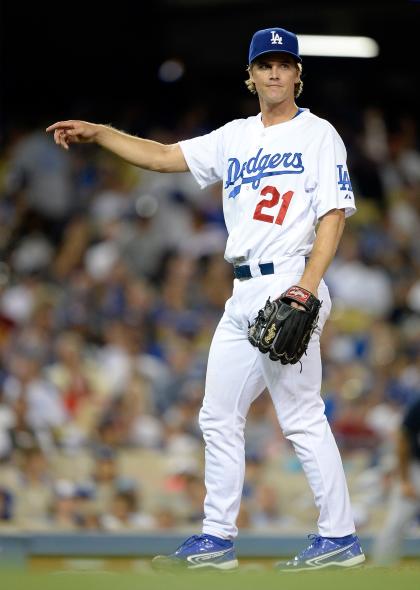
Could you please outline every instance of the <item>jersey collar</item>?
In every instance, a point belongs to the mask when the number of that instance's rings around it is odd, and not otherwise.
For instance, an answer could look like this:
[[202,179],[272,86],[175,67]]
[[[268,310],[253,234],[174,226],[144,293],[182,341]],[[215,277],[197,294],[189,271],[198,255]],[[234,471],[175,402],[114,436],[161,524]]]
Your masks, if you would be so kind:
[[262,121],[262,113],[260,112],[256,117],[256,121],[258,126],[266,130],[270,129],[271,128],[290,123],[296,119],[303,113],[310,113],[310,109],[306,108],[298,107],[298,111],[296,113],[292,118],[288,120],[268,127],[264,127]]

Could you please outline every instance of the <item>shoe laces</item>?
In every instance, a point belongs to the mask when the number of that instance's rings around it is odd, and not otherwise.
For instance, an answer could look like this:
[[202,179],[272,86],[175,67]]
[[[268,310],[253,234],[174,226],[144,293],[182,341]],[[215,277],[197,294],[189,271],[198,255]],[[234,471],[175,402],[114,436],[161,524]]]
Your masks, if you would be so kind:
[[186,539],[178,549],[185,548],[190,546],[196,542],[201,540],[206,536],[202,534],[199,535],[193,535]]
[[309,533],[308,538],[312,541],[310,545],[301,552],[298,556],[298,558],[304,558],[309,551],[310,551],[319,545],[322,541],[322,536],[321,536],[317,534],[310,534]]

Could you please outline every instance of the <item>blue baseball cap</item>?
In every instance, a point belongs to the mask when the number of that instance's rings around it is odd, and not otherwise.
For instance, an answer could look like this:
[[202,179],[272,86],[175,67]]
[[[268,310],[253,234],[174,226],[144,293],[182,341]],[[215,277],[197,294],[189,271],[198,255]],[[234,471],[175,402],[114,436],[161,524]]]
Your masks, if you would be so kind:
[[299,49],[297,36],[291,32],[281,28],[272,28],[257,31],[252,38],[249,50],[249,65],[260,55],[275,52],[280,52],[289,54],[300,63],[302,60],[299,54]]

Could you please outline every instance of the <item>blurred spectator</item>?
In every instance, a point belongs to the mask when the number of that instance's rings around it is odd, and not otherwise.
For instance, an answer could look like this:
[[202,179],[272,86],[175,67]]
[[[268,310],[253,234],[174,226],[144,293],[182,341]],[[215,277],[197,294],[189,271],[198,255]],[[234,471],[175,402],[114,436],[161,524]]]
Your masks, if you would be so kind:
[[8,490],[4,488],[0,488],[0,522],[6,522],[12,520],[13,516],[13,496]]
[[70,423],[67,429],[68,444],[85,444],[93,435],[96,425],[110,394],[109,387],[101,372],[98,364],[88,353],[87,346],[80,334],[71,331],[60,334],[55,344],[56,360],[48,369],[47,373],[51,382],[56,386],[60,393],[62,403],[70,419]]
[[16,411],[16,415],[20,417],[20,421],[15,424],[15,439],[18,446],[17,434],[23,430],[31,431],[35,437],[38,444],[46,450],[51,450],[56,444],[59,438],[60,430],[67,418],[65,408],[58,391],[51,382],[46,379],[42,373],[43,364],[44,360],[37,350],[30,348],[17,351],[12,354],[10,362],[10,374],[4,379],[4,393],[5,399]]
[[391,494],[385,524],[377,538],[373,553],[375,562],[380,565],[387,566],[392,565],[401,558],[401,547],[404,534],[408,531],[409,525],[414,523],[414,518],[420,514],[420,399],[410,406],[405,414],[398,434],[396,451],[397,459],[395,484]]
[[203,480],[201,475],[191,474],[186,474],[185,481],[185,492],[189,507],[189,513],[186,519],[188,523],[201,523],[204,517],[204,511],[203,509],[205,496],[206,492]]
[[11,437],[12,430],[16,423],[16,417],[15,413],[10,405],[3,402],[3,392],[0,390],[0,465],[2,460],[5,460],[11,457],[13,447],[12,436]]
[[95,503],[95,486],[93,482],[85,481],[84,482],[75,484],[74,494],[75,514],[75,519],[79,528],[84,529],[100,529],[100,520],[101,514]]
[[203,505],[205,494],[205,490],[201,470],[196,460],[192,457],[181,459],[177,457],[173,457],[169,467],[167,475],[164,482],[164,490],[163,497],[165,502],[165,506],[170,507],[172,511],[179,521],[186,523],[196,523],[201,521],[203,517]]
[[254,499],[256,495],[258,487],[263,478],[264,462],[264,456],[253,453],[247,453],[246,456],[245,473],[242,497],[246,503],[250,500]]
[[8,192],[16,194],[23,190],[26,206],[33,212],[37,213],[45,224],[53,220],[56,225],[48,227],[44,224],[44,231],[59,228],[57,222],[64,222],[74,207],[74,188],[72,180],[71,159],[68,154],[55,149],[53,144],[43,131],[36,130],[27,135],[23,135],[14,145],[9,164]]
[[193,256],[196,258],[218,254],[222,256],[224,252],[227,236],[226,230],[214,223],[209,223],[206,221],[205,212],[202,208],[196,206],[192,208],[193,217],[190,232],[184,236],[179,245],[179,249],[180,253],[186,256]]
[[116,452],[110,448],[105,446],[100,446],[94,452],[94,462],[90,479],[85,485],[89,485],[92,489],[93,493],[95,509],[99,514],[104,513],[109,509],[112,499],[118,488],[118,481],[121,476],[119,470]]
[[248,414],[245,429],[245,446],[246,454],[251,456],[264,458],[268,456],[269,448],[276,436],[279,430],[278,424],[275,417],[272,401],[266,390],[252,404]]
[[336,257],[326,273],[326,280],[331,290],[331,294],[335,304],[339,306],[343,305],[352,308],[359,309],[374,316],[386,316],[392,308],[393,300],[391,283],[385,269],[380,267],[369,267],[361,261],[358,255],[358,243],[356,238],[353,234],[345,233],[342,240]]
[[263,528],[268,529],[272,528],[278,530],[283,524],[293,522],[293,520],[290,516],[286,517],[282,517],[280,510],[280,501],[278,492],[274,487],[267,484],[261,483],[258,488],[255,500],[252,504],[252,509],[250,510],[251,520],[251,526],[259,529]]
[[134,374],[131,379],[124,394],[120,397],[118,410],[121,414],[125,430],[125,443],[130,446],[149,448],[162,448],[164,434],[162,421],[153,415],[154,407],[151,387],[144,377],[139,374]]
[[155,525],[157,529],[163,529],[161,530],[171,529],[175,528],[178,523],[177,515],[175,513],[172,509],[166,506],[160,506],[154,513]]
[[14,478],[10,481],[9,488],[13,495],[14,509],[14,519],[19,526],[28,529],[37,529],[42,530],[48,526],[48,516],[53,497],[53,480],[51,471],[46,456],[39,448],[34,447],[20,452],[18,466],[14,474]]
[[127,489],[129,490],[116,492],[111,501],[110,510],[103,515],[100,520],[100,524],[105,530],[112,531],[132,529],[140,530],[154,529],[156,523],[152,516],[139,511],[139,502],[138,493],[132,489]]
[[178,336],[172,336],[167,332],[164,339],[162,349],[166,363],[167,370],[155,381],[154,386],[155,404],[160,412],[164,412],[169,409],[181,399],[184,391],[192,381],[196,381],[198,376],[203,377],[202,368],[195,349],[194,342],[187,338]]
[[53,494],[49,511],[49,516],[51,527],[55,530],[77,530],[77,515],[76,508],[77,506],[75,498],[76,487],[74,483],[68,480],[59,480],[55,482],[53,489]]
[[173,247],[168,231],[163,231],[157,227],[155,216],[157,215],[159,207],[159,200],[152,194],[143,193],[137,197],[128,217],[131,223],[124,232],[120,232],[118,238],[116,246],[119,254],[129,270],[135,276],[144,276],[150,279],[155,278],[164,256],[167,251]]

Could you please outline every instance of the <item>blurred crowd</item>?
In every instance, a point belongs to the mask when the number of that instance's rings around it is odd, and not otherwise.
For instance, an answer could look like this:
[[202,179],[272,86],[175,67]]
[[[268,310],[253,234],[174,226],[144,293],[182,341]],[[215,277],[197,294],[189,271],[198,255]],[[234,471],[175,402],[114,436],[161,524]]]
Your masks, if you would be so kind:
[[[150,530],[190,526],[198,528],[202,518],[203,486],[203,445],[198,425],[198,414],[203,395],[207,355],[212,335],[232,289],[232,267],[222,259],[226,238],[219,184],[200,192],[190,174],[156,174],[133,168],[94,146],[78,146],[65,153],[41,129],[11,134],[0,160],[0,527],[37,530],[61,529]],[[326,276],[335,306],[322,338],[326,412],[343,455],[359,527],[376,527],[375,512],[386,500],[395,467],[395,435],[406,407],[420,396],[420,156],[417,122],[408,115],[391,122],[380,110],[367,109],[359,114],[357,125],[335,122],[348,148],[349,167],[359,212],[349,220],[338,253]],[[252,405],[246,428],[247,469],[239,526],[259,529],[298,530],[313,522],[313,502],[293,452],[279,430],[267,392]],[[161,128],[150,131],[150,138],[170,143],[180,139],[180,133]],[[184,136],[206,131],[205,120],[181,131]]]

